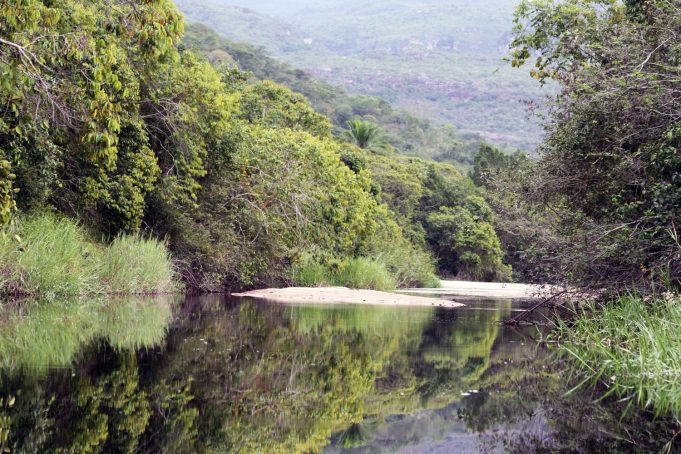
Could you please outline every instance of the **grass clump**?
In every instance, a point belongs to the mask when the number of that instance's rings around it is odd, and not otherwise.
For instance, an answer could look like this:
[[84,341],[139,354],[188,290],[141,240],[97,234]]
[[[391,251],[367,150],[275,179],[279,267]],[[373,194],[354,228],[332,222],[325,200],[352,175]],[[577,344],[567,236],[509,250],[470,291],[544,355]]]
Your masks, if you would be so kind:
[[97,257],[99,253],[98,247],[87,241],[85,232],[72,221],[50,214],[43,214],[39,216],[23,218],[0,236],[0,272],[4,276],[2,292],[21,295],[76,295],[98,293],[102,291],[101,285],[97,278]]
[[307,287],[334,286],[341,286],[356,289],[367,289],[383,291],[390,291],[395,289],[397,285],[395,280],[383,263],[369,258],[360,257],[351,259],[345,262],[335,265],[332,269],[317,262],[309,260],[293,269],[293,280],[295,285]]
[[560,350],[573,359],[592,381],[603,383],[610,389],[606,395],[614,394],[621,398],[630,400],[629,409],[635,404],[653,411],[657,416],[670,415],[678,419],[681,415],[681,329],[681,296],[668,294],[650,299],[646,299],[632,295],[623,297],[597,311],[586,310],[570,323],[562,323],[558,330],[564,342]]
[[117,237],[102,253],[102,261],[101,278],[109,293],[128,294],[148,294],[159,293],[171,288],[173,284],[173,271],[168,251],[164,244],[157,241],[146,239],[136,235]]
[[427,252],[410,244],[406,241],[394,241],[394,242],[386,244],[382,251],[376,255],[377,261],[383,264],[396,281],[396,286],[400,288],[416,287],[423,288],[439,288],[441,284],[440,280],[437,276],[435,263],[433,257]]
[[310,254],[303,254],[299,263],[293,266],[292,273],[292,279],[295,285],[306,287],[333,286],[341,286],[359,289],[370,289],[384,291],[390,291],[400,288],[416,287],[425,288],[438,288],[442,285],[436,274],[436,268],[434,259],[428,252],[411,244],[402,238],[398,238],[393,241],[386,240],[378,246],[367,251],[367,256],[343,260],[333,259],[322,264]]
[[296,285],[304,287],[319,287],[332,285],[330,275],[330,271],[324,266],[317,262],[313,261],[294,268],[294,281]]
[[397,284],[395,280],[384,265],[378,261],[367,258],[359,257],[350,260],[334,274],[334,279],[335,285],[358,289],[366,289],[384,291],[388,291],[395,290]]
[[19,218],[15,224],[0,233],[0,295],[17,297],[26,296],[45,298],[111,294],[150,294],[170,291],[173,287],[173,267],[164,244],[135,236],[123,236],[116,239],[109,246],[92,241],[85,230],[72,220],[50,213]]

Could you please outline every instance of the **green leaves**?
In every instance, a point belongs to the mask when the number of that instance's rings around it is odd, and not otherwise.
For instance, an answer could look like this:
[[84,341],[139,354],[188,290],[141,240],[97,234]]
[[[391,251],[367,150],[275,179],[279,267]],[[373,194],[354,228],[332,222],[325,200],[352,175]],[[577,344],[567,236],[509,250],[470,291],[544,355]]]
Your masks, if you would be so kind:
[[5,160],[0,160],[0,227],[9,223],[14,210],[16,206],[14,199],[15,189],[13,185],[16,175],[11,172],[11,166],[9,162]]
[[462,207],[440,207],[439,211],[428,214],[426,221],[428,236],[442,262],[458,269],[460,275],[472,277],[476,279],[489,279],[506,280],[510,278],[510,268],[502,263],[504,255],[500,242],[492,225],[474,217],[469,211]]
[[[528,192],[528,199],[553,218],[552,227],[560,240],[551,239],[542,255],[556,261],[549,268],[556,270],[556,281],[567,275],[585,285],[601,288],[616,288],[634,285],[645,289],[657,284],[678,286],[681,278],[680,251],[668,231],[681,221],[680,142],[678,138],[678,113],[681,107],[677,94],[680,74],[677,47],[681,2],[571,0],[563,2],[554,1],[524,2],[518,10],[514,52],[520,61],[539,54],[536,66],[561,82],[564,90],[555,100],[552,115],[547,125],[547,140],[543,147],[543,159],[532,176],[535,184]],[[665,283],[661,277],[667,274],[671,276]]]

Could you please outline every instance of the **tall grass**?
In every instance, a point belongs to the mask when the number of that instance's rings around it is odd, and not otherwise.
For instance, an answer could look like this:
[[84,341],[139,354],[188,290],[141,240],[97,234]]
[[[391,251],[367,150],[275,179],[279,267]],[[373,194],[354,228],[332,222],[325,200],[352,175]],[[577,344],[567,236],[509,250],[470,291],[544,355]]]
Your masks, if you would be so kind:
[[388,291],[398,288],[414,287],[429,288],[436,288],[442,285],[436,274],[436,267],[433,257],[426,251],[413,245],[406,240],[397,238],[394,242],[387,239],[378,246],[365,252],[365,256],[339,262],[330,267],[324,266],[308,255],[304,256],[301,262],[293,267],[293,280],[296,285],[308,287],[321,286],[343,286],[352,288]]
[[146,294],[167,292],[172,289],[173,277],[173,268],[164,245],[154,240],[131,236],[120,237],[107,246],[91,240],[84,229],[71,220],[49,213],[23,217],[7,230],[0,232],[0,294],[5,295],[49,298],[105,294]]
[[384,265],[376,260],[361,257],[351,259],[332,270],[314,261],[309,261],[293,269],[293,279],[295,284],[308,287],[323,286],[340,286],[358,289],[367,289],[383,291],[390,291],[396,289],[396,281]]
[[395,280],[384,265],[377,261],[367,258],[360,257],[349,260],[347,264],[339,269],[334,275],[334,280],[335,284],[351,288],[360,289],[367,289],[383,291],[395,290],[397,284]]
[[173,284],[173,271],[168,251],[164,244],[135,235],[136,236],[121,236],[115,239],[102,253],[100,276],[109,293],[126,294],[147,294],[160,293],[171,288]]
[[681,297],[670,295],[660,296],[650,300],[631,295],[624,296],[596,311],[591,308],[586,310],[570,323],[563,322],[558,329],[562,339],[561,351],[570,358],[594,382],[604,383],[609,389],[606,395],[613,394],[630,401],[630,409],[634,404],[651,410],[658,416],[670,414],[678,419],[681,415]]
[[432,256],[427,252],[410,244],[406,241],[399,241],[385,244],[380,252],[375,253],[376,260],[384,265],[386,268],[395,279],[397,287],[403,288],[408,287],[433,288],[439,288],[442,284],[437,276],[435,262]]
[[304,287],[317,287],[333,285],[332,280],[331,273],[329,269],[317,262],[313,261],[309,261],[300,266],[294,267],[294,281],[296,285]]
[[49,214],[22,219],[9,231],[0,236],[0,260],[0,269],[5,278],[3,289],[7,292],[31,295],[43,295],[47,296],[88,294],[101,292],[101,286],[97,278],[97,257],[99,250],[95,245],[87,242],[85,233],[74,222]]

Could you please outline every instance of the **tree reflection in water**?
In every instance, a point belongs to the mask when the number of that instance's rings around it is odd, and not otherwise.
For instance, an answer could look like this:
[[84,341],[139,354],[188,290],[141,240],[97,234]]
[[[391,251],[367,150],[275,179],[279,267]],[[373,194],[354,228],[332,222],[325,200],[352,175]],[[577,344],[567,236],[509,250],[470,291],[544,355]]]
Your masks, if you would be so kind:
[[[211,298],[186,300],[172,321],[166,305],[108,304],[106,315],[82,309],[56,321],[42,311],[0,326],[0,363],[3,367],[0,395],[0,444],[14,452],[138,452],[147,453],[224,452],[395,451],[401,448],[478,452],[482,450],[530,452],[545,449],[579,451],[596,447],[631,447],[625,439],[632,437],[611,413],[584,393],[563,397],[567,384],[564,376],[547,368],[547,353],[521,334],[503,328],[497,323],[510,315],[511,302],[496,302],[493,309],[463,309],[351,307],[289,307]],[[11,344],[12,335],[22,342]]]

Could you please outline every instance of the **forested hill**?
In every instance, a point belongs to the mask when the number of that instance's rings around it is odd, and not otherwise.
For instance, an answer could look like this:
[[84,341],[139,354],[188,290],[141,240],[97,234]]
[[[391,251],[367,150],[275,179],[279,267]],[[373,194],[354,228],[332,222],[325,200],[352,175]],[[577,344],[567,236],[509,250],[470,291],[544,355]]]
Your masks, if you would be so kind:
[[318,80],[309,73],[270,57],[264,49],[247,43],[238,43],[222,37],[208,27],[195,23],[187,26],[183,44],[193,50],[200,51],[214,64],[236,65],[242,70],[251,72],[257,80],[272,80],[287,86],[294,91],[305,95],[316,110],[329,118],[338,136],[348,129],[348,121],[357,118],[362,118],[377,124],[381,127],[385,140],[402,153],[436,160],[453,162],[465,167],[472,165],[474,154],[479,150],[482,138],[475,134],[461,135],[453,126],[437,126],[431,121],[413,116],[407,112],[393,107],[389,102],[377,97],[361,95],[349,95],[343,88]]
[[515,70],[503,61],[510,36],[514,0],[495,0],[482,2],[431,0],[377,1],[369,2],[329,0],[320,2],[304,1],[178,0],[177,4],[191,22],[202,22],[229,39],[263,46],[276,57],[352,93],[378,96],[417,116],[445,124],[453,124],[464,133],[477,133],[496,145],[518,147],[531,152],[541,138],[541,132],[528,112],[527,103],[542,103],[543,90],[522,72]]

